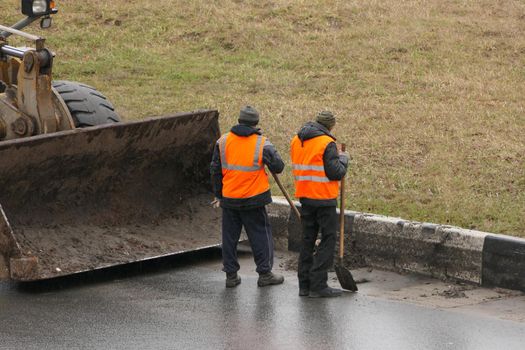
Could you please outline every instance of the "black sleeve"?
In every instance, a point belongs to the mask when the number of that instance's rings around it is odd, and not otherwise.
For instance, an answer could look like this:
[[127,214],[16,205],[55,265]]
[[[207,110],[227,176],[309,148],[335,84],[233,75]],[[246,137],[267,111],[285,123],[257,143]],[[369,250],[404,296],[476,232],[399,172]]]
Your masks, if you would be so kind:
[[216,198],[222,199],[222,170],[221,163],[219,145],[217,141],[214,150],[212,160],[210,165],[211,181],[213,190]]
[[323,155],[324,169],[327,176],[330,180],[335,181],[341,180],[345,175],[347,170],[348,164],[348,157],[345,155],[339,155],[335,142],[330,142],[326,148]]
[[263,150],[263,163],[267,165],[270,171],[276,174],[281,173],[284,169],[284,163],[278,152],[270,141],[266,140]]

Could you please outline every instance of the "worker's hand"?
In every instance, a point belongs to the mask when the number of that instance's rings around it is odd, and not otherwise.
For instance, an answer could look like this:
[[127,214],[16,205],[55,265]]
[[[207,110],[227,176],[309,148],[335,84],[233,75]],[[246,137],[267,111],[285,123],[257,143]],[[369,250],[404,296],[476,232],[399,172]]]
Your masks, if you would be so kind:
[[349,156],[348,152],[339,151],[339,158],[340,162],[346,166],[348,166],[350,160],[350,156]]
[[219,208],[220,206],[220,199],[216,198],[210,203],[213,208]]

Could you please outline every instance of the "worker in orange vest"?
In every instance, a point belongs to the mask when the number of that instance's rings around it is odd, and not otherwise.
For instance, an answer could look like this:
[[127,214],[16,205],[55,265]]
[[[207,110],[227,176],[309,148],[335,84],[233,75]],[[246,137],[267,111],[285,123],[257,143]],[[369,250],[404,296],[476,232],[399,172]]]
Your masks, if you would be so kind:
[[273,173],[281,173],[284,168],[284,163],[272,143],[262,134],[260,129],[256,127],[259,122],[259,114],[252,106],[246,106],[241,109],[238,120],[239,124],[233,127],[217,141],[211,164],[212,183],[216,197],[215,206],[222,206],[222,238],[223,270],[226,274],[226,287],[231,288],[241,283],[241,279],[237,272],[240,268],[237,257],[237,246],[243,225],[248,236],[259,275],[257,284],[261,287],[283,283],[284,279],[282,275],[272,273],[274,253],[272,233],[265,206],[272,202],[268,177],[265,171],[265,164]]
[[[298,265],[299,295],[313,297],[336,297],[342,295],[342,290],[329,287],[327,283],[328,276],[327,272],[333,263],[336,238],[337,222],[336,206],[339,189],[339,182],[345,175],[348,167],[349,157],[347,153],[339,151],[335,143],[336,139],[331,133],[336,121],[334,115],[327,110],[317,114],[316,121],[306,123],[292,140],[291,145],[291,155],[295,187],[295,197],[299,199],[301,204],[302,242]],[[314,256],[315,243],[320,231],[321,239]]]

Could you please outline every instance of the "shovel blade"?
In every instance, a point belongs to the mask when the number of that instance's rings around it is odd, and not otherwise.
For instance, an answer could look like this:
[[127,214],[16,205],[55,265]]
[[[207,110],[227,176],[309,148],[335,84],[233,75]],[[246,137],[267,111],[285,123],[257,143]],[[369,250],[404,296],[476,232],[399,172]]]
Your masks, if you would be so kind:
[[334,267],[335,267],[336,274],[342,288],[346,290],[348,290],[354,292],[358,291],[358,288],[354,279],[350,271],[346,268],[340,263],[336,263]]

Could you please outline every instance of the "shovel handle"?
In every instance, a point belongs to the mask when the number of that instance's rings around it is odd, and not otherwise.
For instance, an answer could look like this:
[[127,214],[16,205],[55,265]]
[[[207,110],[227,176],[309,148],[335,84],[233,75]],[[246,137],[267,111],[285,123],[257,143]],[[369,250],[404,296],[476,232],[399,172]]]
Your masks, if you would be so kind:
[[[342,261],[344,254],[344,239],[345,217],[344,211],[345,205],[345,177],[343,177],[340,182],[340,232],[339,253],[339,257]],[[346,144],[342,142],[341,147],[341,151],[346,151]]]
[[278,176],[278,175],[273,172],[270,171],[275,181],[279,187],[281,191],[287,200],[293,210],[299,221],[300,223],[301,219],[300,213],[295,205],[291,199],[287,191],[282,184]]

